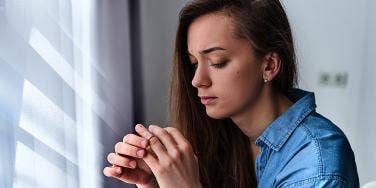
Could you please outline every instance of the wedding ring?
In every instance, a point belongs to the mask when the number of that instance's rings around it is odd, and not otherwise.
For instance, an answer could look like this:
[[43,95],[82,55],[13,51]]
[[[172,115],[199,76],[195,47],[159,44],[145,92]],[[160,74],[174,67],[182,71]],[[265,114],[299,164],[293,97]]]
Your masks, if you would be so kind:
[[156,136],[152,135],[148,138],[147,139],[149,142],[150,140],[151,139]]

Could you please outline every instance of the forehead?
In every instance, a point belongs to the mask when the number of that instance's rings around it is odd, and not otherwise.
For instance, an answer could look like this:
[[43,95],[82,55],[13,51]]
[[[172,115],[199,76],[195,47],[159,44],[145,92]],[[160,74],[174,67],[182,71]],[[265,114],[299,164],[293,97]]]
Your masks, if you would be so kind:
[[216,14],[210,14],[199,17],[193,21],[190,25],[188,29],[187,43],[189,52],[193,54],[197,53],[201,50],[209,48],[215,46],[220,46],[224,47],[234,45],[235,41],[233,33],[234,31],[232,22],[230,17],[223,14],[218,13]]

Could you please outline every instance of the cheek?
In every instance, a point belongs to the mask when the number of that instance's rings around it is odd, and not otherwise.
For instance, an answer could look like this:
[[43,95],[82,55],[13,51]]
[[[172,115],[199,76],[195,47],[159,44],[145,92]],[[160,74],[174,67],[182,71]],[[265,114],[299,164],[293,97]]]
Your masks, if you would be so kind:
[[211,76],[212,80],[212,87],[213,91],[219,98],[218,103],[215,105],[206,107],[207,114],[211,117],[217,119],[226,118],[236,114],[244,110],[250,106],[256,100],[258,93],[260,93],[262,85],[262,81],[260,75],[259,68],[255,62],[247,64],[242,62],[249,62],[248,58],[247,60],[242,61],[234,62],[233,66],[223,70],[216,72],[212,72]]
[[233,74],[233,77],[227,77],[227,79],[221,79],[221,81],[216,89],[219,98],[219,102],[215,105],[206,107],[206,111],[209,116],[215,119],[221,119],[230,117],[247,108],[255,99],[259,90],[259,84],[257,84],[257,79],[253,76],[247,75],[249,76],[243,75],[239,71],[239,74]]
[[234,72],[231,76],[227,77],[227,79],[223,79],[221,85],[224,87],[220,89],[223,91],[221,93],[223,98],[222,102],[220,106],[227,111],[228,114],[231,114],[244,108],[253,103],[256,99],[258,95],[261,91],[262,83],[258,77],[258,73],[254,69],[250,70],[245,69]]
[[255,76],[248,73],[249,74],[243,74],[239,73],[227,84],[226,93],[229,99],[237,101],[242,101],[246,100],[251,97],[254,93],[258,91],[259,85],[258,80]]
[[226,75],[222,76],[221,83],[218,84],[221,85],[223,93],[230,99],[235,98],[239,99],[244,98],[252,94],[259,86],[260,85],[257,71],[252,67],[244,67],[244,68],[231,72],[233,73],[229,73]]

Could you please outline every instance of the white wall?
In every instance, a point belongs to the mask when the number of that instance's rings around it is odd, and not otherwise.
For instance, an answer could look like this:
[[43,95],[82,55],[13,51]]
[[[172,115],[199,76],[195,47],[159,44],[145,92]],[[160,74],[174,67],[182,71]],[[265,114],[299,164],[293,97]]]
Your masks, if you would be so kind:
[[141,9],[141,27],[142,31],[141,35],[142,45],[143,80],[144,102],[144,118],[147,123],[153,123],[163,126],[167,123],[166,118],[168,86],[169,86],[169,75],[176,29],[178,18],[178,14],[181,8],[185,4],[186,0],[168,0],[148,1],[140,1]]
[[[376,150],[372,150],[376,145],[375,137],[376,131],[375,125],[376,119],[371,109],[376,105],[375,78],[371,75],[376,73],[376,66],[371,54],[376,50],[374,33],[376,33],[376,15],[373,11],[376,7],[376,2],[371,0],[360,0],[356,1],[346,0],[337,1],[317,0],[313,1],[288,0],[284,2],[294,32],[300,68],[300,87],[314,91],[316,95],[317,110],[337,124],[345,133],[349,139],[356,157],[361,184],[376,179]],[[347,74],[348,82],[343,85],[335,83],[336,74]],[[325,84],[320,81],[321,76],[327,73],[329,77],[329,83]]]
[[[365,18],[366,8],[364,0],[355,2],[349,0],[337,1],[316,0],[312,1],[287,0],[285,4],[294,32],[298,56],[298,60],[300,64],[300,84],[302,88],[315,91],[318,108],[318,111],[323,113],[335,122],[347,133],[351,140],[355,140],[355,135],[350,134],[353,130],[357,115],[357,106],[359,95],[360,67],[360,62],[363,55],[363,41],[365,34]],[[319,83],[320,75],[323,72],[329,72],[331,77],[338,72],[344,72],[348,73],[348,85],[340,87],[335,85],[324,85]]]
[[362,182],[376,181],[376,141],[376,116],[375,112],[376,100],[376,61],[374,57],[376,50],[376,11],[375,13],[376,5],[376,1],[372,0],[368,0],[367,5],[367,18],[366,37],[364,40],[364,55],[360,62],[364,65],[361,71],[360,90],[361,92],[359,102],[359,110],[356,124],[354,125],[356,128],[358,148],[357,147],[358,166],[359,174],[361,178]]

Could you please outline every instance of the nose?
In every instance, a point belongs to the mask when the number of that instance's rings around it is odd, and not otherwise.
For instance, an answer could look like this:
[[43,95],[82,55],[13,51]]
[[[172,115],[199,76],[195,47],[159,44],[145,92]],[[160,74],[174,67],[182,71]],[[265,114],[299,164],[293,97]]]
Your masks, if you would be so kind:
[[208,87],[212,84],[207,68],[203,67],[203,65],[198,65],[198,66],[195,72],[194,76],[192,80],[192,85],[197,88],[204,87]]

